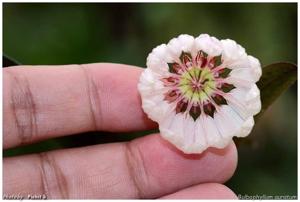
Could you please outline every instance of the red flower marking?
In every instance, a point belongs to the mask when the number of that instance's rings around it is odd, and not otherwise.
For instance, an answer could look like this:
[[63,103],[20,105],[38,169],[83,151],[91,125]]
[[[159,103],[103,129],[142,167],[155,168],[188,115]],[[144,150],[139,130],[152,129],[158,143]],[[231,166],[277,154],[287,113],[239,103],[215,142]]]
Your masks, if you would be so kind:
[[177,63],[173,62],[175,63],[168,63],[169,69],[169,70],[171,73],[180,74],[184,71],[182,67]]
[[166,86],[170,87],[175,86],[179,83],[179,79],[177,78],[172,77],[169,77],[165,78],[161,79],[161,80],[164,84]]
[[165,96],[164,100],[168,101],[170,103],[175,101],[180,95],[181,94],[179,90],[175,89],[177,90],[169,90],[165,95]]
[[201,67],[205,67],[207,62],[207,56],[203,51],[199,51],[197,54],[195,59],[197,66]]
[[227,103],[226,99],[222,96],[218,94],[214,94],[212,97],[212,98],[215,102],[217,105],[226,105]]
[[186,65],[184,66],[189,67],[193,65],[193,62],[192,57],[190,53],[182,52],[180,58],[181,61],[183,65]]
[[212,69],[216,67],[221,65],[222,61],[221,60],[221,54],[220,56],[216,56],[210,59],[207,65],[208,67]]
[[200,105],[195,105],[197,106],[193,105],[190,110],[189,113],[194,120],[195,120],[199,117],[201,113],[201,109]]
[[205,104],[204,103],[203,109],[205,113],[213,118],[214,117],[214,113],[216,109],[214,105],[210,102],[209,102]]
[[176,115],[178,113],[185,112],[187,108],[188,104],[188,102],[183,100],[181,100],[177,103],[176,108]]

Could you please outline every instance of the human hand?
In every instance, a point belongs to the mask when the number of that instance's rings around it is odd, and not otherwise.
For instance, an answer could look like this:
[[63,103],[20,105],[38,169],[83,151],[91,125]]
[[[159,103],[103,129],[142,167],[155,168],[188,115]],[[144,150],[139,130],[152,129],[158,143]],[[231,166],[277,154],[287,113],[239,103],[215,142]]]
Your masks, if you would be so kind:
[[[26,197],[29,193],[35,195],[44,194],[49,198],[71,198],[75,199],[110,198],[162,198],[167,199],[236,198],[235,194],[228,188],[221,184],[227,180],[233,175],[237,162],[237,153],[234,143],[223,149],[217,149],[211,148],[199,155],[186,155],[164,140],[157,133],[125,143],[116,143],[97,145],[79,148],[58,150],[36,154],[5,158],[3,165],[3,195],[21,194]],[[137,83],[142,69],[126,65],[101,63],[99,64],[33,67],[35,66],[11,67],[3,69],[3,141],[4,149],[51,138],[89,131],[125,132],[152,129],[158,127],[142,112],[140,99],[137,89]]]

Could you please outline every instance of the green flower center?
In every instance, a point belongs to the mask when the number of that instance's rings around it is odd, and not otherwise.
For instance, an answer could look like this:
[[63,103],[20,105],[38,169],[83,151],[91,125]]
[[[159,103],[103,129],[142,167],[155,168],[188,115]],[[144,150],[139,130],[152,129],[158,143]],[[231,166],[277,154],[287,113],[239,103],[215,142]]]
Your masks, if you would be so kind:
[[215,91],[213,89],[217,88],[216,87],[216,82],[215,82],[213,74],[210,69],[206,67],[206,68],[201,69],[198,67],[193,67],[181,75],[181,77],[179,80],[179,88],[184,97],[191,101],[196,103],[196,102],[208,100],[210,95]]

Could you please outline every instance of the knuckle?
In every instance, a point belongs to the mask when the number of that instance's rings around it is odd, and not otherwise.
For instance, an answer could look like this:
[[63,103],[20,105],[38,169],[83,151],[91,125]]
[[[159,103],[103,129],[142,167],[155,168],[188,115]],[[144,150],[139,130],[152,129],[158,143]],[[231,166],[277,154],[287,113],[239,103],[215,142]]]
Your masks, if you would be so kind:
[[12,70],[7,70],[6,72],[9,76],[11,84],[11,94],[9,106],[10,106],[14,119],[15,125],[17,129],[17,136],[21,144],[27,143],[31,140],[33,136],[37,134],[37,126],[36,122],[37,116],[37,110],[36,105],[29,82],[25,76],[17,73]]
[[53,155],[50,154],[52,153],[45,153],[47,152],[39,154],[38,155],[40,162],[39,167],[41,178],[42,189],[46,195],[50,198],[63,198],[65,199],[69,197],[68,190],[67,181],[62,171],[62,170],[56,162]]
[[92,73],[90,68],[84,65],[78,65],[83,71],[84,77],[85,75],[87,93],[89,100],[89,104],[91,115],[91,116],[95,130],[101,130],[103,121],[102,115],[101,100],[100,86],[95,80]]
[[146,196],[146,192],[144,192],[148,190],[147,186],[148,184],[148,177],[147,170],[144,163],[144,157],[142,153],[138,147],[133,146],[133,142],[127,142],[129,143],[125,143],[125,151],[127,166],[129,175],[133,185],[136,190],[137,199],[138,198],[145,198]]

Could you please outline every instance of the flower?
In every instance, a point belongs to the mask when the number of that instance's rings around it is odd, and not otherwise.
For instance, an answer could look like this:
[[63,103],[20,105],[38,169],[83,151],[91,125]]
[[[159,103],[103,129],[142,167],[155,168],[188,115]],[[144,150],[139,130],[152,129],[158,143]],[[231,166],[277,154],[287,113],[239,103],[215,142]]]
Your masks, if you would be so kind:
[[256,85],[262,73],[261,66],[258,60],[251,56],[247,55],[244,48],[231,39],[219,40],[206,34],[202,34],[197,38],[184,34],[175,39],[170,40],[168,44],[163,44],[158,46],[152,50],[147,59],[147,67],[141,75],[138,87],[142,100],[142,107],[150,119],[159,123],[160,135],[185,153],[200,153],[209,147],[223,148],[229,144],[233,136],[244,137],[250,133],[254,124],[253,116],[261,110],[260,92]]

